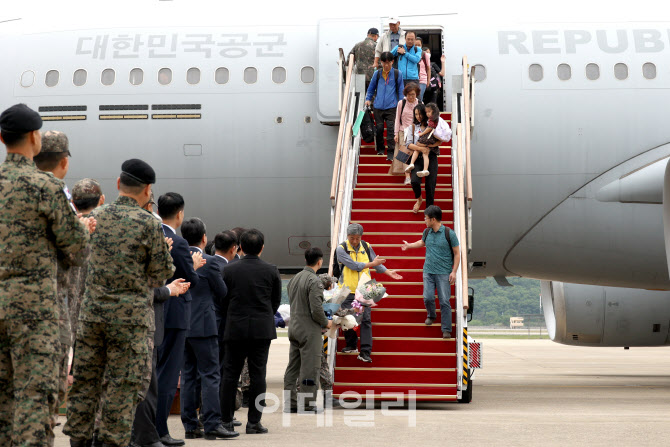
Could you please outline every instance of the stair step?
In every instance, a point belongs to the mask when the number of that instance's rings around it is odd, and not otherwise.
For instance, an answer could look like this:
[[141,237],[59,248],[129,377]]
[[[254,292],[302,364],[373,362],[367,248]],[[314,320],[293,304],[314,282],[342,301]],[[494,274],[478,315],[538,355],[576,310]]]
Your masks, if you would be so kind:
[[[371,198],[406,199],[414,199],[414,194],[411,186],[407,185],[404,189],[384,187],[368,188],[355,187],[353,193],[354,198]],[[453,194],[453,190],[449,187],[437,187],[435,193],[435,200],[442,200],[452,198]],[[422,211],[425,207],[425,202],[426,196],[425,191],[422,187],[422,197],[425,201],[422,205]]]
[[[380,337],[402,337],[406,336],[410,337],[441,338],[442,334],[441,327],[438,319],[432,326],[426,326],[423,322],[419,323],[377,323],[373,321],[372,326],[373,334],[374,334]],[[452,322],[452,328],[451,332],[455,332],[455,323]],[[425,309],[423,317],[425,320]]]
[[[383,232],[387,231],[420,233],[425,227],[425,223],[422,221],[410,222],[412,221],[401,221],[381,220],[377,221],[371,220],[358,220],[354,222],[361,224],[366,231],[377,232]],[[445,222],[445,225],[453,226],[453,222]],[[423,259],[423,257],[418,257],[417,259]]]
[[[425,225],[423,213],[415,214],[411,208],[403,210],[362,209],[354,208],[351,213],[351,221],[354,221],[370,219],[381,219],[391,221],[415,221]],[[453,214],[450,212],[443,212],[443,219],[448,220],[453,220]],[[398,245],[396,248],[400,251],[400,246]]]
[[338,382],[371,382],[380,384],[385,383],[411,382],[426,383],[455,383],[457,374],[456,368],[387,368],[374,366],[374,352],[372,355],[373,363],[367,363],[359,362],[360,367],[335,367],[335,374]]
[[[359,164],[358,176],[365,175],[370,175],[374,174],[383,175],[390,175],[388,174],[390,163],[376,163],[364,164]],[[451,172],[451,163],[445,163],[443,164],[439,164],[438,172]]]
[[[387,199],[371,198],[358,198],[354,199],[352,205],[353,209],[369,209],[374,206],[388,210],[406,210],[411,211],[416,200],[412,197],[410,198]],[[440,207],[444,212],[448,210],[451,211],[453,206],[452,199],[441,199],[439,200],[435,200],[434,204]]]
[[[400,352],[423,353],[451,353],[455,352],[456,341],[454,332],[451,339],[413,337],[373,337],[373,352]],[[345,341],[343,337],[338,337],[337,350],[341,351],[346,345]]]
[[352,395],[345,392],[349,390],[339,387],[337,388],[333,387],[333,397],[339,399],[340,397],[344,400],[358,401],[359,398],[364,400],[371,399],[375,401],[389,401],[408,400],[434,402],[453,402],[458,400],[458,396],[454,393],[453,395],[449,394],[422,394],[418,392],[411,394],[412,389],[405,391],[401,389],[396,391],[380,389],[380,393],[365,393],[365,391],[351,390]]
[[[417,367],[456,368],[456,355],[453,353],[398,353],[384,352],[374,354],[375,357],[373,362],[376,366],[387,367],[402,367],[410,364]],[[360,361],[356,359],[358,354],[352,353],[344,353],[338,352],[336,356],[336,365],[343,367],[353,367],[360,366]]]
[[[368,184],[372,187],[384,186],[389,187],[396,187],[411,188],[411,185],[404,185],[405,175],[393,175],[377,173],[368,174],[364,173],[363,174],[359,173],[357,179],[356,187],[367,187]],[[452,185],[451,180],[451,174],[439,174],[438,172],[437,185],[444,187],[449,187]]]
[[[375,307],[372,311],[371,319],[373,323],[410,323],[423,324],[426,318],[427,314],[425,309],[395,309]],[[373,329],[373,335],[383,337],[431,337],[431,335],[416,334],[416,335],[407,334],[399,335],[386,335],[376,334]],[[436,322],[441,320],[441,309],[436,310],[437,317]],[[452,321],[454,323],[455,315],[452,311]]]

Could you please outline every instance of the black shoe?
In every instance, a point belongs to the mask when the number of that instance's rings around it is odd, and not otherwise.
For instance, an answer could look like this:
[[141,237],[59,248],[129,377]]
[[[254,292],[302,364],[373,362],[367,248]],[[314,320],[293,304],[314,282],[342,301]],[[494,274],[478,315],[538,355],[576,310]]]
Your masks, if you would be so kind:
[[370,354],[366,352],[362,352],[358,355],[357,359],[364,362],[368,363],[372,363],[372,360]]
[[171,437],[169,433],[160,438],[160,440],[164,445],[169,446],[181,446],[185,445],[185,441],[180,439],[175,439]]
[[384,151],[376,151],[377,156],[378,155],[383,155],[381,156],[385,155]]
[[221,424],[226,430],[230,432],[234,432],[234,421],[230,422],[222,422]]
[[233,420],[233,425],[234,427],[238,427],[242,425],[242,422],[238,420],[234,417]]
[[203,438],[204,436],[204,432],[199,428],[194,429],[196,430],[189,430],[185,431],[185,438],[188,439],[196,439]]
[[358,353],[358,349],[355,347],[351,347],[347,346],[340,351],[343,353]]
[[73,447],[91,447],[92,440],[78,440],[70,439],[70,446]]
[[239,436],[239,433],[233,430],[229,430],[221,423],[215,430],[203,433],[206,440],[226,439],[233,438]]
[[264,434],[268,433],[268,429],[262,426],[260,422],[253,424],[247,423],[246,428],[246,433],[249,434]]

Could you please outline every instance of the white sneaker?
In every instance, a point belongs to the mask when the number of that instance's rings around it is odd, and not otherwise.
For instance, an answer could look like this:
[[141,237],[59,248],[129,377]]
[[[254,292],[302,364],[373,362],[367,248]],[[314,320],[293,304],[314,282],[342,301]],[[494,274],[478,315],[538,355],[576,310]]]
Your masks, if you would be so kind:
[[404,181],[404,185],[409,185],[411,182],[411,178],[406,177]]
[[429,175],[431,173],[427,170],[424,170],[417,173],[418,178],[419,177],[425,177]]
[[415,168],[414,164],[411,164],[406,167],[404,171],[405,173],[410,172]]

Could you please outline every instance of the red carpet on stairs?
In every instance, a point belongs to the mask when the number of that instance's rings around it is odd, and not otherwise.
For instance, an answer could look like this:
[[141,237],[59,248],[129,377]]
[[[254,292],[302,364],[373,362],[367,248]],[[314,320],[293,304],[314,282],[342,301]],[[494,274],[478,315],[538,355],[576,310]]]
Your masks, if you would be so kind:
[[[373,277],[384,284],[389,295],[372,310],[372,327],[373,335],[372,364],[357,360],[357,354],[345,354],[340,352],[345,345],[341,332],[338,341],[334,377],[333,396],[337,397],[346,392],[371,393],[378,399],[383,398],[383,393],[404,393],[415,392],[417,400],[430,401],[457,401],[457,388],[456,339],[442,339],[439,305],[437,301],[438,317],[432,326],[425,326],[426,313],[423,301],[422,271],[426,249],[401,250],[402,240],[413,242],[419,240],[425,227],[424,219],[425,200],[418,215],[411,212],[415,201],[411,185],[403,185],[404,175],[388,175],[390,165],[385,156],[375,155],[374,143],[361,146],[357,183],[354,189],[351,220],[364,226],[363,239],[372,245],[377,255],[387,259],[386,266],[397,271],[404,277],[399,281],[372,272]],[[435,202],[443,211],[443,223],[453,229],[451,158],[451,142],[441,146]],[[452,311],[452,337],[455,336],[455,311]],[[451,307],[455,308],[452,286]],[[450,122],[450,113],[441,116]],[[395,400],[396,396],[386,396],[390,400]]]

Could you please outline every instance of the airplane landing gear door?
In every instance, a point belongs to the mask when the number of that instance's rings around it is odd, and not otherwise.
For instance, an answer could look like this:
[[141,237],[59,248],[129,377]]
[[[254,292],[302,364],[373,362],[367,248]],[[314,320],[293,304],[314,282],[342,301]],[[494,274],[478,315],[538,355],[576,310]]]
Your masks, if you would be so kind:
[[380,17],[374,18],[330,19],[320,20],[318,24],[318,68],[317,72],[318,104],[318,117],[320,122],[330,124],[337,124],[340,120],[340,113],[338,101],[338,93],[341,88],[341,82],[338,71],[339,49],[342,48],[346,57],[355,44],[365,39],[370,28],[374,27],[381,29]]

